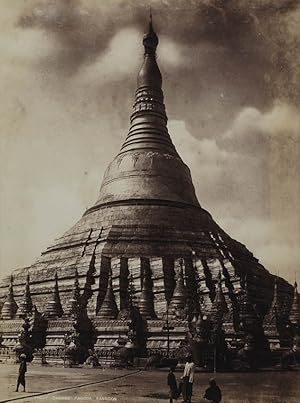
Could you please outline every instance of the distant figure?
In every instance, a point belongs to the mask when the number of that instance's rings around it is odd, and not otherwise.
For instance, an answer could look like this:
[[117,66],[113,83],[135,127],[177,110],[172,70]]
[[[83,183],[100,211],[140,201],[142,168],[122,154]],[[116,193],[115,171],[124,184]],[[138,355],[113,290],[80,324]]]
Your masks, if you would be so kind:
[[25,374],[27,371],[26,356],[25,354],[21,354],[20,356],[21,364],[20,362],[19,373],[17,383],[16,393],[18,391],[20,384],[23,386],[23,390],[25,393]]
[[194,379],[195,365],[193,361],[191,356],[189,356],[185,365],[184,371],[183,375],[181,379],[183,380],[182,391],[184,402],[185,403],[191,403],[193,385]]
[[90,349],[88,351],[88,356],[84,363],[84,366],[86,367],[95,368],[93,367],[98,367],[100,366],[97,355]]
[[215,378],[214,380],[213,378],[209,380],[209,384],[210,386],[206,389],[204,397],[206,399],[212,403],[220,403],[222,398],[222,394],[220,389],[216,383]]
[[143,369],[145,370],[150,369],[152,369],[158,367],[161,360],[161,358],[160,354],[154,354],[149,357],[148,357],[145,365]]
[[169,391],[170,403],[173,403],[173,399],[177,399],[179,396],[180,392],[177,386],[177,383],[176,378],[174,374],[175,368],[174,366],[171,366],[168,375],[167,379],[167,383],[169,387]]

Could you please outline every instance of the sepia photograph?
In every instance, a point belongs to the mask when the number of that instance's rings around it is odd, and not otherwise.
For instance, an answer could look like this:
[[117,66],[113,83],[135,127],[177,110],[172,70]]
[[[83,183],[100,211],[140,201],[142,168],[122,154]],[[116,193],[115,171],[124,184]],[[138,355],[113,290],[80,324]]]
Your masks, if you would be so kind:
[[300,298],[297,284],[300,280],[300,0],[0,0],[0,402],[59,402],[177,403],[300,403]]

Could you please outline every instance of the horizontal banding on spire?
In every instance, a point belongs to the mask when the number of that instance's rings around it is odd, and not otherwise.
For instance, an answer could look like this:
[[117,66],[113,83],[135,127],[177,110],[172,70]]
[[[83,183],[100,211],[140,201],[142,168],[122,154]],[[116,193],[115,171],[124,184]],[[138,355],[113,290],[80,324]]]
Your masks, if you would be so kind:
[[144,60],[138,76],[137,85],[133,110],[130,120],[130,129],[119,153],[110,165],[105,174],[98,199],[95,206],[100,207],[103,203],[130,200],[160,200],[184,203],[194,206],[199,206],[195,193],[189,170],[180,158],[168,132],[167,125],[167,119],[162,88],[162,77],[156,59],[155,51],[158,43],[158,39],[150,22],[148,33],[143,37],[143,44],[145,48]]

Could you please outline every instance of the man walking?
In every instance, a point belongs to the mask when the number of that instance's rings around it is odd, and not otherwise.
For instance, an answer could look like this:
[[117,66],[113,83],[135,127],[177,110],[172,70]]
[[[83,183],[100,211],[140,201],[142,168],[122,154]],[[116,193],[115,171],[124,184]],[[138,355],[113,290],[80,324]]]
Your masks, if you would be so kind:
[[178,390],[176,378],[174,374],[175,368],[174,366],[171,366],[170,369],[167,379],[167,383],[169,387],[169,391],[170,403],[173,403],[173,399],[177,399],[177,398],[179,395],[179,390]]
[[25,374],[27,370],[26,357],[26,355],[25,354],[21,354],[20,356],[21,364],[20,362],[19,373],[17,383],[16,393],[18,391],[20,384],[23,386],[23,390],[25,393]]
[[193,361],[191,356],[189,356],[185,365],[184,371],[183,375],[181,379],[183,380],[182,394],[183,394],[184,403],[191,403],[193,385],[194,379],[195,365]]

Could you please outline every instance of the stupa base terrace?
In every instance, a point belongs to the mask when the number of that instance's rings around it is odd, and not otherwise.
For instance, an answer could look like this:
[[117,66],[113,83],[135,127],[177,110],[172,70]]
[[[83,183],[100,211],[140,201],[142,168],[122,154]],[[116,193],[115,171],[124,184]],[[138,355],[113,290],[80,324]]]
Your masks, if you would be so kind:
[[[2,306],[0,360],[5,361],[15,361],[22,352],[39,364],[72,365],[85,362],[106,365],[127,365],[134,362],[134,358],[151,357],[156,366],[163,362],[165,357],[182,360],[192,353],[198,365],[208,368],[212,367],[214,350],[218,352],[218,367],[233,367],[237,365],[243,368],[289,363],[296,345],[298,341],[297,325],[290,322],[290,316],[293,306],[293,289],[285,280],[271,276],[252,256],[243,245],[230,239],[236,247],[233,256],[224,245],[229,242],[229,237],[224,234],[202,234],[207,245],[192,245],[196,249],[187,248],[185,241],[178,249],[183,251],[186,246],[186,255],[157,257],[116,257],[104,255],[102,250],[115,249],[117,244],[101,242],[106,233],[116,233],[118,228],[107,231],[103,228],[98,231],[63,237],[64,242],[49,249],[36,264],[25,270],[15,271],[13,281],[14,299],[17,309],[9,318],[2,315],[8,305],[6,296],[9,279],[1,286]],[[123,245],[143,251],[147,249],[146,245],[123,240]],[[86,242],[78,242],[78,238],[86,234]],[[73,257],[66,256],[66,246],[69,254],[72,249]],[[256,363],[258,355],[262,359]]]

